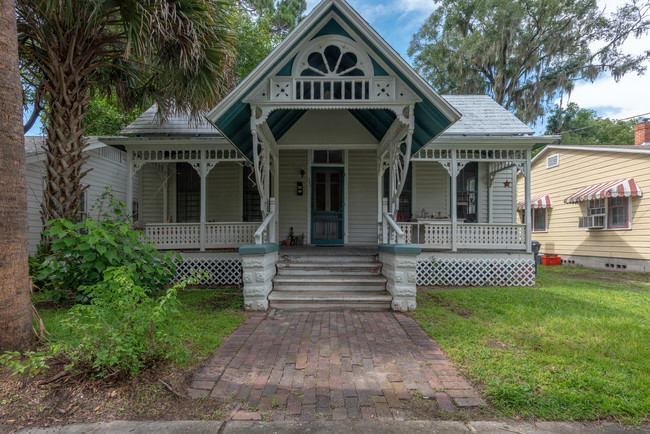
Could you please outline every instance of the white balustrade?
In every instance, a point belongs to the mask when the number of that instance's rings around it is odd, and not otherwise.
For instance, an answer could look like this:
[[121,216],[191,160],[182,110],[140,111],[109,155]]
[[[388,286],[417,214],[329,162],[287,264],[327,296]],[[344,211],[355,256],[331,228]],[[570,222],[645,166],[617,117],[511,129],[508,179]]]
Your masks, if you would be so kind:
[[270,100],[277,102],[302,101],[392,101],[396,100],[396,85],[394,77],[347,77],[272,77],[270,87]]
[[[198,249],[201,245],[201,223],[162,223],[160,224],[147,224],[143,232],[158,249]],[[221,222],[219,223],[205,223],[205,248],[236,248],[246,244],[254,243],[254,234],[259,224],[255,222]]]
[[[487,250],[492,249],[515,250],[522,250],[526,248],[526,226],[521,224],[457,223],[456,244],[458,248]],[[444,249],[451,248],[453,234],[451,221],[439,221],[435,222],[424,221],[420,222],[397,223],[406,236],[406,244],[418,244],[423,247]]]

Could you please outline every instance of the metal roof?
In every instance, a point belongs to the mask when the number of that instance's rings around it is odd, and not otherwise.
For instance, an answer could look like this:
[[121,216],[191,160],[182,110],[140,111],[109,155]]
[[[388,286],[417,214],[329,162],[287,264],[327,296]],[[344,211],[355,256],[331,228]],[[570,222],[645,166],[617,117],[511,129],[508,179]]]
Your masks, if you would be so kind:
[[461,119],[449,127],[443,134],[443,136],[457,135],[525,135],[534,134],[533,130],[487,95],[443,95],[443,98],[448,102],[462,114]]
[[[24,136],[24,141],[25,155],[28,159],[46,154],[43,148],[45,145],[46,136]],[[88,143],[88,147],[84,150],[89,150],[99,148],[107,145],[99,140],[99,136],[86,136],[85,138]]]
[[161,118],[158,114],[158,106],[154,104],[120,132],[124,135],[149,136],[155,135],[160,136],[221,136],[218,130],[206,121],[203,117],[196,119],[192,119],[189,115],[180,113],[173,113],[168,116],[165,122],[161,122]]

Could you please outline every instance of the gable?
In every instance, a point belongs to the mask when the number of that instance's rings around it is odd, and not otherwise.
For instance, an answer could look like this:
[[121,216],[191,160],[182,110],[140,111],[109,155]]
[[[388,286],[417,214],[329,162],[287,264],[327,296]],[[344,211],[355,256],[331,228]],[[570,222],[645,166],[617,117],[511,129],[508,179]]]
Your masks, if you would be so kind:
[[[414,108],[414,126],[412,152],[416,152],[432,140],[460,117],[457,111],[434,91],[348,4],[341,0],[325,0],[318,5],[306,19],[230,94],[206,116],[245,156],[252,160],[251,104],[271,100],[271,90],[276,89],[278,85],[285,86],[287,92],[295,92],[290,78],[295,77],[300,65],[296,64],[307,46],[318,39],[349,40],[352,45],[365,51],[371,65],[364,65],[371,78],[381,77],[390,84],[391,100],[380,103],[359,100],[354,104],[337,101],[325,101],[323,105],[341,103],[337,110],[348,106],[353,116],[378,140],[385,134],[398,113],[390,105],[395,103],[412,104]],[[305,100],[292,105],[287,103],[275,108],[267,108],[268,124],[278,141],[283,139],[276,135],[276,131],[288,131],[300,118],[304,112],[300,110]],[[276,125],[277,119],[282,119],[283,126]],[[294,113],[275,114],[286,111]]]

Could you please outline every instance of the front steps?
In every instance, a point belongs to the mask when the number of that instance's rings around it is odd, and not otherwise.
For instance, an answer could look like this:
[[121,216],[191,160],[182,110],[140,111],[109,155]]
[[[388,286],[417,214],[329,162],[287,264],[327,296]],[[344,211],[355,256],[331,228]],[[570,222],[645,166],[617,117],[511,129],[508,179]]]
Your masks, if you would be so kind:
[[282,255],[277,265],[277,274],[273,280],[273,290],[268,297],[270,307],[276,309],[308,311],[341,310],[380,311],[390,310],[392,297],[386,290],[386,278],[381,275],[381,265],[377,260],[377,255],[324,255],[320,256]]

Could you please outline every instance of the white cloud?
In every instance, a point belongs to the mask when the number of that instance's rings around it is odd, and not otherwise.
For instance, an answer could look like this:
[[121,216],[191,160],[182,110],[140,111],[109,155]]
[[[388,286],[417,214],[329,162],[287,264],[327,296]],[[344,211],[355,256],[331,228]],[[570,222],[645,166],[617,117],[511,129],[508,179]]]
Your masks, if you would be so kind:
[[595,109],[600,115],[615,119],[622,119],[634,116],[638,116],[650,112],[650,88],[648,76],[638,76],[633,74],[624,77],[617,83],[612,77],[601,78],[592,83],[581,83],[577,84],[571,95],[570,100],[583,108]]
[[394,2],[394,7],[399,8],[404,8],[408,12],[420,12],[428,14],[432,13],[436,8],[436,6],[433,0],[404,0],[402,1],[398,0]]

